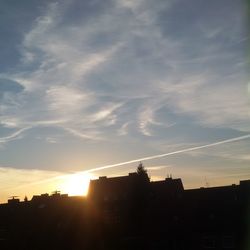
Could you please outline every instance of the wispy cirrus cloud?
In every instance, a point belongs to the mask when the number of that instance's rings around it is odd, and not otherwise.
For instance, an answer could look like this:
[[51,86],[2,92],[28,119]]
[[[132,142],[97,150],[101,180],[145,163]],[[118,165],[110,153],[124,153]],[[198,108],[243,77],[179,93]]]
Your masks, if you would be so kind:
[[30,129],[32,127],[25,127],[27,128],[23,128],[7,136],[1,137],[0,138],[0,145],[8,142],[14,140],[22,138],[24,132]]
[[157,166],[147,167],[147,170],[152,171],[156,171],[164,169],[171,167],[171,166],[164,165],[162,166]]
[[[4,71],[0,76],[12,82],[12,87],[0,88],[4,94],[0,93],[0,123],[6,142],[10,141],[8,129],[15,129],[21,133],[13,136],[11,141],[29,133],[24,133],[26,128],[55,129],[62,135],[58,143],[67,145],[67,140],[62,138],[68,136],[80,139],[83,144],[92,141],[118,142],[122,145],[127,143],[126,150],[139,141],[141,150],[146,150],[146,145],[159,153],[168,144],[190,144],[202,141],[210,142],[214,139],[230,138],[228,129],[239,136],[244,132],[249,132],[249,96],[246,89],[245,63],[243,56],[243,46],[248,41],[237,42],[245,36],[242,26],[243,17],[228,10],[228,6],[222,9],[220,3],[213,2],[206,5],[206,14],[200,15],[205,8],[196,3],[194,8],[182,1],[166,1],[158,0],[154,3],[147,0],[132,1],[128,0],[120,1],[109,0],[104,2],[78,1],[67,2],[63,1],[46,4],[40,14],[22,34],[23,40],[17,45],[20,53],[19,63],[14,70]],[[44,135],[46,142],[53,142],[53,132]],[[220,128],[226,133],[217,138],[212,137]],[[225,22],[221,10],[228,17]],[[180,8],[180,4],[184,4],[187,8]],[[208,16],[213,13],[213,20]],[[233,32],[228,32],[231,26]],[[239,10],[235,8],[239,15]]]
[[[44,16],[37,18],[31,31],[25,35],[22,48],[23,56],[23,61],[28,70],[7,76],[16,81],[25,88],[23,95],[25,102],[20,105],[20,109],[15,111],[11,116],[12,110],[8,111],[8,116],[5,116],[4,124],[13,124],[13,120],[20,121],[15,123],[15,127],[22,127],[28,124],[31,126],[39,126],[43,125],[64,127],[66,131],[74,131],[73,135],[79,135],[79,139],[85,137],[83,132],[79,127],[79,119],[82,115],[81,123],[86,124],[82,127],[91,127],[91,122],[103,120],[110,115],[113,111],[99,110],[97,106],[96,114],[89,113],[86,109],[90,106],[95,104],[95,94],[91,91],[84,89],[84,77],[89,74],[112,56],[122,43],[115,44],[110,47],[97,51],[93,48],[81,46],[76,46],[74,38],[68,39],[70,33],[77,35],[82,34],[87,31],[81,27],[66,27],[62,31],[58,31],[58,24],[60,21],[63,8],[56,3],[48,4],[48,8]],[[38,66],[29,70],[31,64]],[[54,125],[55,116],[58,122]],[[94,138],[91,136],[86,136],[86,138]],[[32,102],[32,108],[28,105]],[[43,120],[42,125],[40,120]]]
[[119,136],[123,136],[128,134],[128,130],[129,128],[130,122],[127,122],[123,124],[122,125],[118,130],[118,132],[117,132]]

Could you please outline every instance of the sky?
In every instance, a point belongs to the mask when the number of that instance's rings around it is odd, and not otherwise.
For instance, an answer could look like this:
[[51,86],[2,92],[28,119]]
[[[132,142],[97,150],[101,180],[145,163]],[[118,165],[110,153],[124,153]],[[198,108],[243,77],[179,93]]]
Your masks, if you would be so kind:
[[[68,193],[70,183],[105,175],[110,176],[125,175],[136,170],[137,159],[142,159],[152,180],[164,179],[168,174],[182,178],[185,188],[238,184],[239,180],[250,179],[250,96],[249,67],[247,54],[249,41],[247,7],[246,1],[224,0],[189,0],[75,0],[43,1],[35,0],[18,1],[1,0],[0,5],[0,198],[1,203],[12,195],[19,195],[21,199],[26,195],[30,198],[34,195],[58,189]],[[164,154],[166,156],[149,159],[145,158]],[[182,151],[176,154],[167,153]],[[213,144],[208,147],[198,147]]]

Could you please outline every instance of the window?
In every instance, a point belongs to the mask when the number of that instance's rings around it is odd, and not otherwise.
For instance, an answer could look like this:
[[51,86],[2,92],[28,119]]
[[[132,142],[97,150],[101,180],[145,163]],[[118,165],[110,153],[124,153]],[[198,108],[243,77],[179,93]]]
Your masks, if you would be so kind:
[[222,242],[223,246],[223,249],[230,249],[234,248],[234,239],[233,235],[227,235],[223,236],[223,244]]
[[216,245],[215,237],[212,235],[204,235],[202,238],[202,247],[205,249],[215,249]]

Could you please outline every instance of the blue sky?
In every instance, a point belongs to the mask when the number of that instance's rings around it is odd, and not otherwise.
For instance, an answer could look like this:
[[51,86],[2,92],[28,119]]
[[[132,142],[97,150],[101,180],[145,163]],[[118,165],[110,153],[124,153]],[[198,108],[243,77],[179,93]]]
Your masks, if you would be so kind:
[[[31,183],[35,179],[24,180],[22,173],[38,173],[41,178],[60,173],[81,171],[106,165],[206,144],[250,134],[249,92],[246,53],[249,40],[245,2],[230,0],[193,1],[175,0],[143,0],[35,1],[1,1],[0,30],[1,39],[0,62],[0,165],[3,179],[15,177],[15,188],[21,183]],[[204,185],[204,178],[209,179],[211,185],[236,182],[240,179],[249,178],[250,149],[250,139],[235,142],[151,161],[145,162],[153,179],[162,178],[169,172],[184,178],[184,183],[188,187]],[[134,165],[127,165],[95,173],[97,174],[118,175],[133,171]]]

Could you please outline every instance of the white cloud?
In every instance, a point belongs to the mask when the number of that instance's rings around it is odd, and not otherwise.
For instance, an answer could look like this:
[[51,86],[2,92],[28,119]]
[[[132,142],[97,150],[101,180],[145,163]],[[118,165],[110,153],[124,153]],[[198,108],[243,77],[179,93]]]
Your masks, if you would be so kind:
[[[12,96],[13,104],[5,102],[3,112],[1,107],[1,124],[7,127],[23,128],[41,126],[47,126],[63,128],[67,132],[80,138],[97,140],[111,137],[107,134],[106,127],[112,127],[115,132],[110,134],[126,135],[130,133],[128,126],[135,124],[137,131],[144,135],[153,137],[159,126],[168,127],[174,125],[176,121],[157,121],[156,114],[160,108],[166,107],[174,113],[191,117],[201,125],[216,127],[230,127],[249,131],[250,129],[246,124],[250,121],[249,112],[249,103],[247,95],[244,91],[244,80],[240,79],[236,82],[237,75],[225,76],[219,74],[207,63],[211,60],[216,62],[217,54],[210,51],[216,51],[217,45],[211,44],[211,47],[204,49],[199,57],[195,54],[189,56],[194,48],[191,43],[189,52],[182,49],[187,45],[185,40],[178,40],[163,32],[157,20],[159,14],[162,9],[166,11],[170,8],[173,1],[162,1],[157,4],[142,0],[138,1],[123,0],[117,1],[113,8],[98,14],[93,20],[70,24],[64,20],[68,4],[60,3],[49,4],[46,12],[35,20],[31,30],[25,34],[21,46],[23,68],[15,73],[5,75],[23,85],[25,90],[17,96]],[[209,30],[206,26],[200,27],[210,39],[221,33],[224,27]]]
[[88,133],[85,133],[81,131],[67,127],[63,127],[64,130],[77,137],[82,139],[93,140],[100,140],[104,139],[99,135],[99,133],[95,131],[89,132],[88,130]]
[[249,105],[243,84],[238,85],[233,82],[228,81],[223,84],[213,85],[214,84],[209,85],[206,78],[205,84],[201,88],[197,88],[193,89],[193,93],[184,94],[180,96],[177,96],[178,100],[176,103],[176,106],[180,111],[191,114],[196,115],[198,119],[202,124],[212,126],[226,126],[239,129],[246,129],[246,131],[249,131],[250,127],[246,128],[243,124],[250,121]]
[[47,137],[46,140],[46,142],[54,144],[55,143],[57,143],[57,139],[52,137]]
[[8,142],[14,140],[22,138],[22,134],[29,129],[30,129],[30,127],[26,127],[26,128],[19,129],[19,130],[15,132],[10,135],[4,137],[0,137],[0,145]]
[[[9,116],[1,123],[7,126],[23,127],[27,125],[32,126],[60,126],[72,134],[77,135],[81,138],[95,139],[98,131],[89,132],[92,134],[87,136],[88,131],[81,131],[84,129],[79,129],[80,123],[85,125],[81,127],[90,127],[92,122],[109,119],[111,124],[115,122],[113,110],[103,109],[93,114],[86,110],[90,105],[95,105],[96,99],[95,94],[88,91],[84,88],[87,74],[91,74],[103,63],[112,58],[121,45],[121,43],[117,43],[98,51],[90,47],[84,42],[87,37],[92,35],[93,30],[88,26],[84,28],[81,25],[73,28],[66,25],[64,28],[58,29],[63,9],[58,3],[50,4],[46,13],[35,21],[32,30],[25,35],[22,48],[23,56],[23,61],[27,66],[28,62],[39,66],[31,71],[23,71],[7,76],[11,79],[15,79],[19,83],[25,87],[25,92],[23,96],[24,101],[20,107],[14,110],[10,106],[6,112]],[[105,126],[109,125],[105,122]]]
[[17,118],[13,117],[7,118],[9,117],[1,117],[1,121],[0,123],[3,127],[10,128],[14,128],[18,127],[19,123],[20,125],[20,120]]
[[151,124],[156,124],[158,123],[154,121],[153,113],[154,115],[153,111],[150,106],[147,106],[141,113],[140,111],[139,118],[139,128],[142,133],[143,134],[147,136],[152,136],[152,133],[151,133],[149,128],[147,127]]
[[46,90],[46,103],[48,103],[48,110],[53,111],[57,113],[61,113],[65,114],[70,115],[74,112],[79,112],[84,105],[85,103],[85,106],[89,99],[87,95],[78,90],[64,86],[56,86],[54,87],[50,87],[50,88]]
[[128,128],[131,123],[132,122],[127,122],[125,123],[118,129],[117,134],[120,136],[124,136],[128,134]]
[[168,168],[169,168],[173,166],[165,165],[160,166],[156,165],[158,166],[147,167],[146,169],[150,171],[156,171]]
[[109,118],[113,118],[110,120],[113,120],[114,122],[115,116],[111,114],[115,113],[113,112],[122,106],[124,104],[120,103],[117,103],[119,104],[109,104],[104,108],[100,108],[102,109],[90,116],[90,120],[93,122],[95,122],[103,120]]

